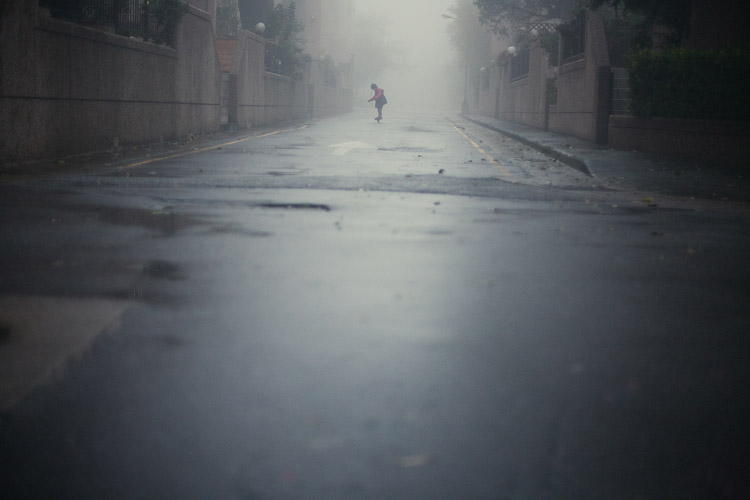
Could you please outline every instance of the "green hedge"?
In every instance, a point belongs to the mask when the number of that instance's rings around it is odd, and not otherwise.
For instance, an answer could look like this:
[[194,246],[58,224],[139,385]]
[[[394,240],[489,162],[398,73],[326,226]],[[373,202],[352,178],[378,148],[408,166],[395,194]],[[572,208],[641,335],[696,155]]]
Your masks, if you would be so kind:
[[630,57],[630,87],[631,109],[636,116],[653,117],[694,118],[737,120],[750,120],[750,51],[737,49],[721,50],[672,49],[659,52],[648,50],[639,51]]

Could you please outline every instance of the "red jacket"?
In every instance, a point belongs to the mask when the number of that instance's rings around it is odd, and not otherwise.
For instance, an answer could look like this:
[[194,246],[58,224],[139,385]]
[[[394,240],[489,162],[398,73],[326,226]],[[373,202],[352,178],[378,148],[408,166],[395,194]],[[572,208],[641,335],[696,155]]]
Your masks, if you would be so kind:
[[383,89],[379,88],[375,89],[375,95],[367,101],[370,102],[376,100],[382,97],[383,93]]

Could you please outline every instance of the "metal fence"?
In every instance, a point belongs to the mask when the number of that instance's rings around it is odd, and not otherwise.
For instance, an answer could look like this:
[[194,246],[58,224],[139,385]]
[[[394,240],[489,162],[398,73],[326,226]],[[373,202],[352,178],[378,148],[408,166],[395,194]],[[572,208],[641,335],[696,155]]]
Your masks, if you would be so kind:
[[563,60],[577,57],[585,52],[585,38],[586,24],[584,15],[580,15],[566,24],[560,25],[559,30],[561,34],[562,52],[562,56]]
[[511,72],[510,74],[511,82],[528,76],[530,65],[530,52],[529,48],[524,48],[519,50],[513,57],[511,61]]
[[334,68],[330,67],[325,67],[323,70],[323,85],[327,87],[336,88],[337,86],[337,81],[338,77],[337,72]]
[[265,70],[269,72],[289,76],[291,75],[291,66],[284,56],[278,44],[266,39],[265,48]]
[[275,42],[267,39],[265,42],[265,70],[268,72],[283,75],[298,79],[301,78],[301,63],[292,51],[286,49]]
[[149,0],[40,0],[40,6],[48,8],[53,17],[67,20],[125,36],[130,36],[161,43],[166,42],[160,25],[149,11]]

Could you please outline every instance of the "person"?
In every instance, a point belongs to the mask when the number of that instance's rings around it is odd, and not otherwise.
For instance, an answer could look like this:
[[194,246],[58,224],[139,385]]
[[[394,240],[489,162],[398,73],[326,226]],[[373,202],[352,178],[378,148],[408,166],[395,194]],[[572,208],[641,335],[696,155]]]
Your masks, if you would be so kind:
[[379,124],[382,119],[382,109],[385,104],[387,104],[387,100],[384,93],[383,89],[378,87],[374,82],[371,86],[371,88],[374,92],[374,96],[368,100],[368,102],[375,101],[375,106],[378,111],[378,115],[375,119]]

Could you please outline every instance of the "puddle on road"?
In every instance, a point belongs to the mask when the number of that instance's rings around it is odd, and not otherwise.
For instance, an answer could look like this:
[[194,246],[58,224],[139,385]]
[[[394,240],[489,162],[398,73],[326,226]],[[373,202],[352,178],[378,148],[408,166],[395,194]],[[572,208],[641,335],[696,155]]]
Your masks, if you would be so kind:
[[280,171],[269,171],[265,173],[267,175],[280,177],[285,176],[289,176],[300,175],[301,172],[297,171],[282,172]]
[[437,131],[427,129],[423,129],[415,126],[410,126],[405,128],[407,131],[412,132],[434,133]]
[[124,312],[131,306],[132,302],[84,298],[47,297],[26,295],[12,296],[0,296],[0,326],[5,328],[7,337],[5,342],[0,342],[0,412],[10,409],[36,387],[64,372],[69,361],[83,355],[97,336],[113,327]]
[[324,204],[304,203],[260,203],[254,206],[259,208],[274,209],[297,210],[303,210],[324,211],[328,212],[331,211],[330,206]]
[[178,281],[187,279],[187,275],[179,264],[173,262],[160,260],[156,260],[148,263],[143,269],[143,274],[151,278],[168,280],[171,281]]
[[166,209],[154,210],[135,208],[105,207],[90,207],[106,222],[114,225],[129,226],[139,226],[151,230],[161,232],[163,236],[174,236],[178,231],[198,225],[199,221],[195,218]]
[[262,238],[263,237],[269,237],[273,236],[273,233],[264,231],[258,231],[245,228],[243,225],[236,223],[229,223],[224,225],[212,228],[211,232],[221,234],[232,234],[245,236]]

